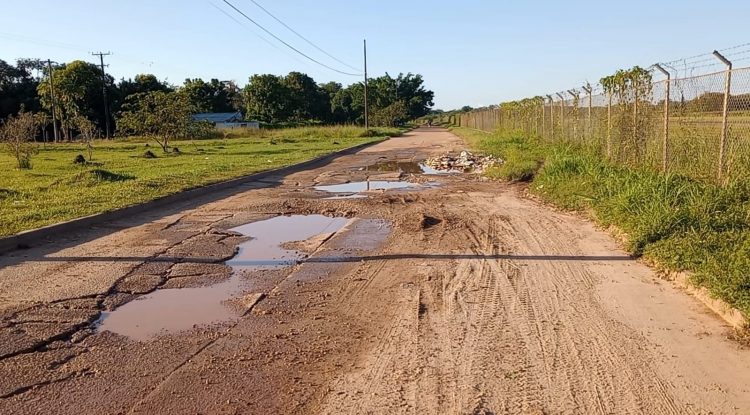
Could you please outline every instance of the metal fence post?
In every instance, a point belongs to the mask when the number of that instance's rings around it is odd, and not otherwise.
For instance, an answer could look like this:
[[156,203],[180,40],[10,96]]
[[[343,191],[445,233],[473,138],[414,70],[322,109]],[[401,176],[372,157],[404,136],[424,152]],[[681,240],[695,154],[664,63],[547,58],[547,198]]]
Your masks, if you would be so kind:
[[641,163],[641,151],[645,152],[645,148],[641,150],[640,141],[638,135],[638,114],[639,86],[638,79],[635,79],[633,84],[634,90],[633,120],[633,142],[635,153],[635,160],[636,164]]
[[542,108],[541,116],[541,123],[542,121],[541,130],[541,136],[544,140],[545,136],[546,130],[545,124],[546,112],[546,105],[543,99],[542,98],[541,105],[541,110]]
[[559,93],[555,93],[560,99],[560,114],[561,134],[561,138],[564,142],[565,138],[564,113],[564,108],[565,102],[564,104],[565,99],[563,95]]
[[587,139],[591,139],[593,136],[593,131],[592,108],[592,94],[593,88],[588,84],[582,87],[584,91],[588,93],[588,111],[587,118],[588,116],[587,125]]
[[572,89],[567,91],[573,98],[572,106],[573,124],[572,126],[573,130],[573,141],[578,141],[578,131],[580,103],[580,97],[578,91]]
[[612,139],[611,135],[612,127],[612,116],[611,112],[612,108],[612,93],[610,90],[608,93],[607,120],[607,133],[606,154],[608,159],[611,159],[611,145]]
[[663,127],[664,130],[662,148],[662,171],[666,173],[668,170],[668,158],[669,122],[670,91],[671,83],[671,74],[658,64],[655,64],[654,67],[667,77],[665,81],[665,97],[664,104]]
[[554,103],[553,99],[551,95],[547,95],[548,100],[549,98],[550,114],[550,141],[554,141],[555,130],[554,119]]
[[731,90],[732,63],[717,51],[713,51],[713,55],[727,66],[725,78],[725,87],[723,105],[721,138],[719,152],[718,174],[717,178],[720,183],[723,179],[725,167],[726,152],[728,131],[728,115],[729,101]]

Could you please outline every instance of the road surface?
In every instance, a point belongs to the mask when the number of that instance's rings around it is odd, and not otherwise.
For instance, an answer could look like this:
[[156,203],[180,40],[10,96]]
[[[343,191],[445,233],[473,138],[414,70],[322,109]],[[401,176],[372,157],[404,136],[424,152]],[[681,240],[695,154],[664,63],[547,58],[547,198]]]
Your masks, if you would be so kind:
[[[649,268],[627,256],[608,234],[578,216],[556,211],[526,197],[523,186],[483,181],[467,175],[437,176],[396,172],[394,166],[368,167],[386,161],[414,161],[464,147],[462,141],[445,130],[421,129],[336,160],[324,167],[246,185],[229,193],[68,235],[34,248],[0,256],[0,413],[27,414],[211,413],[412,414],[713,414],[750,413],[750,352],[726,336],[730,329],[695,299],[658,278]],[[235,227],[281,215],[315,215],[321,227],[312,238],[281,246],[306,253],[299,264],[233,268],[223,263],[234,257],[239,244],[279,240],[304,230],[302,225],[274,226],[242,236]],[[398,180],[422,184],[410,188],[367,192],[367,198],[330,198],[314,186],[362,180],[369,176],[371,181]],[[245,251],[250,256],[281,249],[270,242],[265,249]]]

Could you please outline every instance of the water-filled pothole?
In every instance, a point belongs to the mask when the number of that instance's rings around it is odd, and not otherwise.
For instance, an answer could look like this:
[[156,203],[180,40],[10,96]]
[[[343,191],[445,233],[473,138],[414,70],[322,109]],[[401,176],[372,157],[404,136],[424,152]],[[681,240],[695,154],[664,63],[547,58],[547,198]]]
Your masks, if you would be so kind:
[[407,162],[393,161],[382,161],[364,168],[367,172],[398,172],[414,174],[435,175],[454,174],[463,172],[462,171],[449,169],[437,169],[429,166],[425,163],[412,161]]
[[[188,330],[194,327],[235,320],[240,317],[237,311],[228,306],[226,302],[251,288],[239,272],[234,272],[228,280],[217,284],[195,288],[161,289],[124,305],[111,312],[103,312],[98,323],[98,331],[108,330],[138,340],[147,340],[157,335]],[[286,246],[292,242],[308,241],[304,250],[314,250],[332,234],[343,228],[349,220],[344,218],[333,218],[320,215],[281,216],[231,229],[252,238],[240,246],[239,254],[226,263],[236,270],[249,271],[284,267],[297,263],[305,254],[296,248],[302,246]]]
[[332,193],[357,193],[369,191],[382,190],[402,189],[419,187],[419,184],[400,181],[361,181],[359,182],[354,182],[332,185],[314,186],[316,190]]

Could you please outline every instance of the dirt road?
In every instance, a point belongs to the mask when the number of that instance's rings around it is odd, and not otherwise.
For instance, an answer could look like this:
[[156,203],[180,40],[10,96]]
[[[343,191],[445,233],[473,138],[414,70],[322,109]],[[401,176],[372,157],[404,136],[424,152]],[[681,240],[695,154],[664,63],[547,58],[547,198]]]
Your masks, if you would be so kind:
[[[413,161],[464,146],[459,139],[443,130],[420,130],[339,159],[325,167],[246,186],[216,200],[203,200],[79,233],[33,249],[0,256],[0,414],[222,413],[607,414],[624,413],[665,414],[750,413],[750,352],[727,338],[728,328],[696,300],[659,279],[648,268],[628,257],[607,234],[580,218],[555,211],[525,197],[523,187],[482,181],[465,175],[429,176],[412,172],[415,164],[382,162]],[[345,189],[334,199],[316,186],[361,181],[369,176],[372,190],[384,181],[412,182],[411,187],[355,195]],[[278,259],[298,251],[305,252],[303,261]],[[261,222],[280,215],[313,215]],[[245,247],[230,265],[240,243]]]

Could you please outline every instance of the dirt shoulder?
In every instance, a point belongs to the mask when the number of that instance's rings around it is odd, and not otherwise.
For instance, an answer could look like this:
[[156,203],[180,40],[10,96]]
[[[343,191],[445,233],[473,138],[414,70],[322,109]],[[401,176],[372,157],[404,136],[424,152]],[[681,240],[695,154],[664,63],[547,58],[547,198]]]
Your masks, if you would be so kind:
[[[437,413],[745,413],[750,411],[750,353],[726,338],[728,328],[697,301],[657,278],[647,267],[629,258],[608,235],[580,218],[553,211],[524,197],[517,187],[463,176],[432,176],[367,171],[367,167],[384,160],[419,160],[464,146],[458,138],[440,129],[423,129],[335,160],[329,166],[251,185],[231,197],[110,224],[34,249],[0,257],[0,369],[0,412],[9,413]],[[246,275],[246,294],[264,295],[247,313],[231,321],[140,341],[92,329],[101,312],[116,308],[160,287],[204,285],[226,280],[232,271],[223,265],[243,240],[229,228],[281,214],[321,214],[351,218],[346,227],[327,238],[300,246],[310,247],[309,260],[288,268]],[[369,198],[329,200],[313,186],[395,176],[414,182],[439,181],[441,186],[369,192]]]

